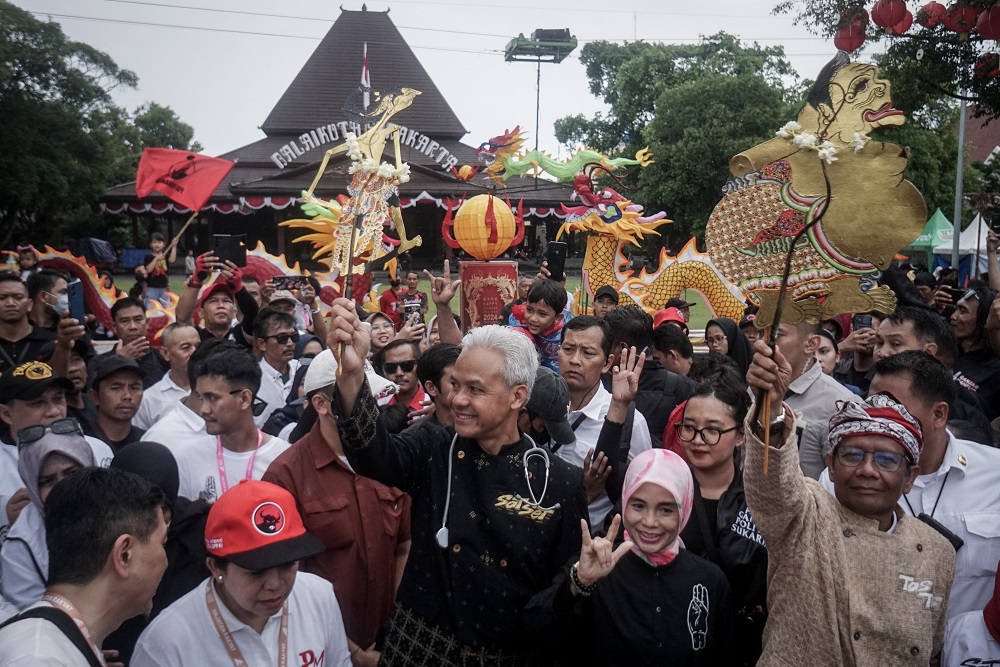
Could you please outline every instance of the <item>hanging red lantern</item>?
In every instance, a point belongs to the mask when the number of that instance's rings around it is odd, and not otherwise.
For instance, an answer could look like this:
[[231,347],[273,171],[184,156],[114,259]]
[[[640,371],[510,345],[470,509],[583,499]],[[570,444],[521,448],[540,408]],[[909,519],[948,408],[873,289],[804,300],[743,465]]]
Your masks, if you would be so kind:
[[968,5],[961,2],[957,2],[950,5],[942,18],[942,22],[946,29],[961,35],[966,35],[974,29],[978,18],[982,11],[980,8]]
[[888,30],[903,20],[904,16],[907,12],[905,0],[878,0],[871,11],[871,18],[872,22],[884,29]]
[[974,76],[978,78],[987,79],[994,79],[1000,72],[1000,54],[989,52],[981,54],[977,59],[974,68]]
[[947,10],[940,2],[929,2],[918,11],[915,18],[918,23],[925,28],[932,29],[938,26],[942,21],[943,17]]
[[994,5],[989,9],[982,12],[979,17],[976,24],[976,29],[982,37],[997,40],[1000,36],[1000,3]]
[[862,46],[866,39],[866,33],[863,27],[859,25],[847,24],[838,29],[834,36],[834,44],[838,50],[852,53]]
[[906,33],[912,25],[913,21],[913,16],[910,11],[906,11],[903,19],[889,30],[890,34],[900,35]]

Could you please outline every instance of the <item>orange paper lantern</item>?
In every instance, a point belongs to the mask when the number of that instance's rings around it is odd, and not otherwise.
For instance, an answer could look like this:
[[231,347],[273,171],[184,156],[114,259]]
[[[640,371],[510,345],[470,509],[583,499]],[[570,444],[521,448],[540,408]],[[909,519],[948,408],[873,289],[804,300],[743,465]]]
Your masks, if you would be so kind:
[[487,261],[500,255],[508,249],[518,234],[518,225],[514,215],[510,208],[503,200],[488,194],[482,194],[469,199],[460,207],[455,215],[453,227],[454,237],[460,247],[477,259]]

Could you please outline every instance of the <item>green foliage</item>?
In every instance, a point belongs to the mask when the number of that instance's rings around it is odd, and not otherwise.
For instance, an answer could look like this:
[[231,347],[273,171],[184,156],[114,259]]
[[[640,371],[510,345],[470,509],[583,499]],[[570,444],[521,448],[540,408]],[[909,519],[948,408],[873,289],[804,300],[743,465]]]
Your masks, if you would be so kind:
[[715,73],[663,91],[657,103],[657,114],[644,133],[657,160],[641,173],[643,202],[649,210],[666,210],[675,221],[668,233],[674,244],[703,233],[709,216],[721,197],[721,188],[731,176],[728,169],[729,160],[735,155],[769,138],[794,112],[783,98],[782,91],[774,88],[762,77],[730,75]]
[[170,109],[151,103],[130,114],[112,103],[111,92],[119,86],[134,88],[139,80],[133,72],[119,68],[111,57],[85,44],[69,40],[56,23],[40,21],[26,11],[0,0],[0,144],[4,149],[0,154],[0,247],[6,247],[12,239],[55,244],[74,232],[107,237],[117,223],[114,219],[95,216],[90,207],[109,186],[133,179],[143,146],[168,146],[199,149],[192,141],[193,129],[180,121]]
[[572,145],[583,144],[605,152],[614,151],[632,152],[641,147],[643,129],[654,117],[656,103],[664,90],[693,81],[710,74],[723,74],[738,78],[760,77],[782,92],[784,78],[796,76],[786,59],[782,47],[743,46],[735,36],[721,32],[693,44],[657,44],[638,42],[620,44],[600,41],[588,43],[582,50],[580,58],[586,68],[591,92],[609,105],[610,111],[589,120],[580,115],[563,118],[555,122],[555,135],[560,142]]
[[[966,93],[976,104],[976,113],[990,118],[1000,117],[1000,78],[975,76],[974,65],[980,54],[997,50],[996,41],[982,38],[975,32],[966,37],[948,31],[942,24],[933,29],[922,28],[915,20],[910,30],[903,36],[888,35],[876,25],[868,24],[866,45],[888,39],[887,59],[899,63],[923,81],[924,94],[931,98]],[[832,36],[844,22],[844,10],[861,7],[869,9],[873,3],[856,0],[786,0],[776,5],[775,12],[793,14],[796,23],[804,26],[817,35]],[[987,9],[995,4],[995,0],[962,0],[961,4]],[[911,3],[908,8],[914,13],[927,2]],[[942,0],[942,4],[949,6],[953,3]],[[918,50],[922,52],[918,60]]]

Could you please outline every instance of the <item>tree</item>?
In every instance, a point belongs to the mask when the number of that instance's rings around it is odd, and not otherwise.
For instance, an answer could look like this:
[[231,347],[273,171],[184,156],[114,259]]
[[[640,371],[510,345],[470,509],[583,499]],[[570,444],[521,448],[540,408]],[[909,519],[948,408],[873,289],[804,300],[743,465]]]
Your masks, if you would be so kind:
[[116,88],[137,86],[136,74],[120,68],[109,56],[85,44],[68,40],[57,23],[40,21],[26,11],[0,0],[0,144],[5,148],[0,154],[0,247],[7,247],[11,239],[56,242],[71,228],[98,235],[108,220],[96,220],[90,206],[110,186],[133,178],[142,146],[190,144],[194,130],[181,122],[171,110],[153,103],[140,108],[132,115],[113,104],[111,93]]
[[784,58],[783,47],[744,46],[734,36],[721,32],[693,44],[654,44],[645,42],[615,43],[599,41],[589,43],[582,49],[580,57],[586,68],[592,94],[602,99],[611,108],[607,114],[599,114],[592,120],[579,115],[556,120],[554,133],[560,142],[568,144],[584,144],[602,151],[630,150],[641,147],[643,128],[654,118],[656,102],[664,90],[695,80],[707,74],[723,74],[735,77],[757,76],[762,78],[777,89],[782,91],[785,79],[795,76],[795,72]]
[[[722,32],[690,45],[592,42],[586,45],[580,55],[587,69],[591,91],[607,103],[611,110],[590,120],[578,115],[556,121],[556,136],[562,143],[583,143],[608,153],[631,153],[648,144],[654,155],[654,163],[628,182],[642,185],[634,199],[645,205],[647,211],[665,210],[676,222],[660,230],[675,248],[703,229],[709,214],[721,196],[721,187],[728,177],[729,158],[772,134],[783,124],[789,99],[797,94],[788,82],[797,79],[794,71],[784,57],[783,48],[741,44],[737,38]],[[644,250],[654,257],[663,241],[650,236]]]
[[771,137],[796,110],[785,99],[782,90],[775,89],[762,77],[712,73],[681,85],[664,90],[657,101],[656,114],[643,133],[657,159],[641,172],[641,201],[650,210],[664,210],[676,221],[665,230],[675,246],[703,233],[709,216],[721,197],[721,188],[730,177],[728,166],[731,157]]
[[[829,37],[849,22],[861,20],[865,24],[866,42],[871,43],[889,39],[886,55],[888,60],[903,64],[922,80],[926,95],[934,96],[966,94],[975,104],[975,113],[989,118],[1000,117],[1000,81],[995,73],[996,66],[981,69],[978,75],[976,64],[980,56],[997,49],[996,40],[983,38],[970,26],[968,34],[961,35],[946,28],[943,22],[932,28],[923,27],[917,18],[903,35],[890,34],[867,20],[867,14],[858,11],[870,9],[874,3],[857,0],[785,0],[776,6],[775,12],[792,14],[797,24],[803,25],[813,33]],[[985,10],[993,6],[996,0],[962,0],[954,4]],[[919,10],[912,4],[910,8],[916,16]]]

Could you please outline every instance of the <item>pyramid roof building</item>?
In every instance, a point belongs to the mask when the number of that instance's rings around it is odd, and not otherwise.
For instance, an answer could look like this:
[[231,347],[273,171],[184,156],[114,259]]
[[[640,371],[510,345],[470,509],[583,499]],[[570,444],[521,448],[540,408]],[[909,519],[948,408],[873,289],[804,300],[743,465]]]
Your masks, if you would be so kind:
[[[372,84],[372,108],[376,91],[393,92],[405,87],[422,91],[410,106],[392,117],[392,122],[401,127],[401,158],[411,166],[411,181],[399,187],[401,206],[405,211],[419,204],[437,204],[440,221],[448,204],[454,205],[457,198],[487,191],[489,184],[481,174],[469,183],[458,180],[450,168],[478,162],[475,148],[460,141],[468,132],[389,17],[389,12],[368,11],[364,6],[360,11],[344,10],[261,124],[264,138],[218,156],[237,163],[203,209],[201,214],[252,214],[267,209],[287,212],[277,215],[278,220],[297,216],[298,197],[310,186],[325,152],[343,143],[346,132],[363,133],[362,117],[348,109],[363,110],[360,83],[363,63],[366,56]],[[555,216],[559,202],[570,201],[572,190],[569,185],[527,178],[513,179],[500,191],[514,203],[523,198],[526,214],[538,217]],[[106,212],[161,215],[189,213],[157,192],[141,200],[136,196],[134,181],[108,189],[98,206]],[[346,192],[349,161],[342,153],[331,160],[315,194],[328,199]],[[266,217],[269,227],[276,225],[274,214]],[[426,233],[435,227],[428,223]]]

